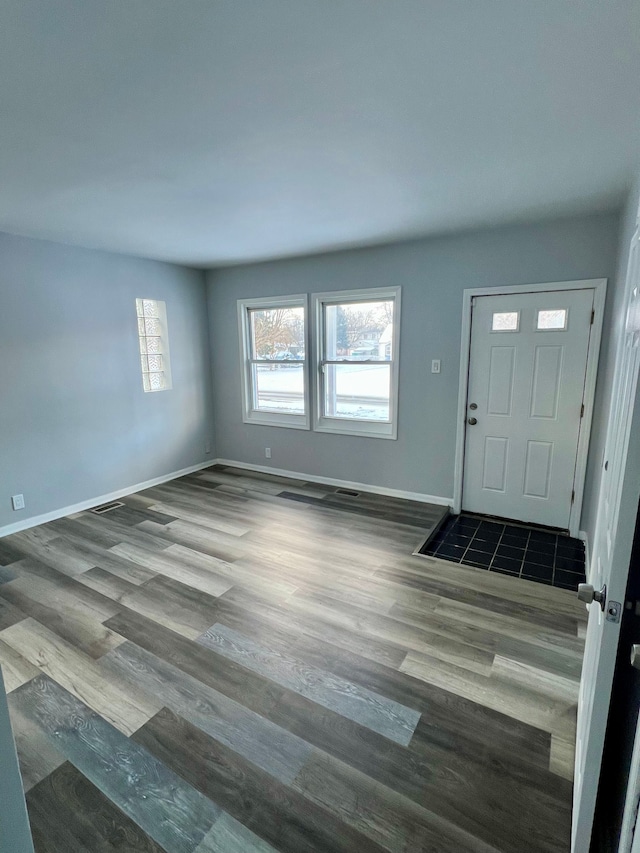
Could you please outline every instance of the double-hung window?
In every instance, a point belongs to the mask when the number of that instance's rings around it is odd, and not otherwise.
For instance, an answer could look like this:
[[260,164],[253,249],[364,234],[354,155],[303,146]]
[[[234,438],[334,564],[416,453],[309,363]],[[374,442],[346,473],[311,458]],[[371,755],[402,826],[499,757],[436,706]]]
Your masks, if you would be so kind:
[[307,356],[307,295],[287,297],[239,300],[238,305],[239,337],[241,350],[243,422],[306,429],[310,428]]
[[313,296],[317,366],[314,428],[319,431],[395,439],[397,434],[398,367],[400,315],[400,287],[391,287],[317,294]]

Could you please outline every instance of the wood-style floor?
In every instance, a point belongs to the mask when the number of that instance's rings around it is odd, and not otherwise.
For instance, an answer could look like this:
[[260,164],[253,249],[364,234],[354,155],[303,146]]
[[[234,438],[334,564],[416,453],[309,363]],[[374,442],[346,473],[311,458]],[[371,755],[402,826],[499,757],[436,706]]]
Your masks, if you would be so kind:
[[318,486],[216,467],[126,498],[124,507],[101,516],[85,512],[0,540],[0,655],[37,853],[105,852],[228,853],[416,853],[532,853],[569,850],[575,715],[586,614],[570,591],[410,554],[442,510],[375,496],[350,498]]

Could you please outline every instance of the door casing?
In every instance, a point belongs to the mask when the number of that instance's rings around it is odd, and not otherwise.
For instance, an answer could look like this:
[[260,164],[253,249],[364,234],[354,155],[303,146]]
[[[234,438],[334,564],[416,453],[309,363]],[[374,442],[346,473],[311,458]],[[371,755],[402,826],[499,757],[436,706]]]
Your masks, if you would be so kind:
[[607,279],[588,279],[572,281],[465,289],[463,293],[463,303],[460,370],[454,479],[453,514],[460,514],[462,504],[468,385],[472,314],[472,301],[474,297],[554,291],[592,289],[594,293],[594,317],[587,359],[584,402],[585,410],[581,425],[578,445],[574,483],[575,498],[570,511],[569,532],[571,536],[584,538],[579,529],[582,506],[595,393],[598,363],[603,324],[607,285]]

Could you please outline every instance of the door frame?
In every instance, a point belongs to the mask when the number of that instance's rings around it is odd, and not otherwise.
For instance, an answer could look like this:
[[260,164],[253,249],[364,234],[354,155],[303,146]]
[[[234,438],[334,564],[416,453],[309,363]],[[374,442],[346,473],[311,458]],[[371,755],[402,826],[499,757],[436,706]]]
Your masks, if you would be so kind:
[[575,498],[570,511],[569,532],[571,536],[584,538],[579,529],[583,498],[596,385],[597,373],[607,288],[607,278],[570,281],[464,289],[463,295],[460,368],[454,476],[453,514],[460,514],[462,507],[468,386],[472,320],[472,301],[474,297],[590,289],[594,291],[594,308],[595,314],[589,341],[585,379],[584,402],[585,410],[580,426],[574,481]]

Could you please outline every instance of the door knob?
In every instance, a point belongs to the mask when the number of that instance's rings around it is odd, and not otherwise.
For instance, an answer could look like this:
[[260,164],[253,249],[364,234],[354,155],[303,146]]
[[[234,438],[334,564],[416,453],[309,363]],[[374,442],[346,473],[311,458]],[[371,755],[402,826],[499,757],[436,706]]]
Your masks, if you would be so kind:
[[588,604],[589,604],[596,600],[600,605],[601,608],[604,612],[606,600],[606,586],[605,584],[599,592],[595,590],[592,584],[584,583],[579,583],[577,594],[578,599]]
[[470,417],[468,420],[468,424],[472,425],[476,425],[477,423],[477,419],[474,417]]

